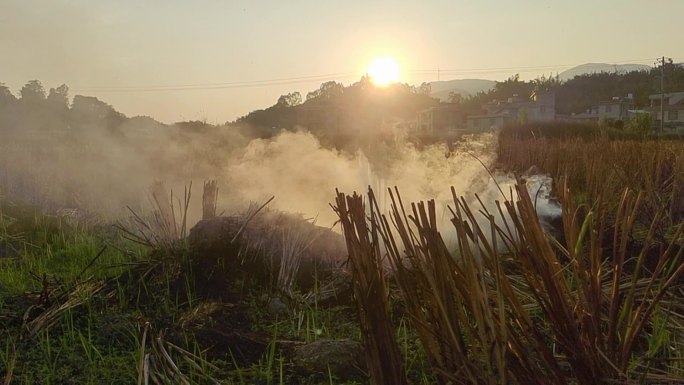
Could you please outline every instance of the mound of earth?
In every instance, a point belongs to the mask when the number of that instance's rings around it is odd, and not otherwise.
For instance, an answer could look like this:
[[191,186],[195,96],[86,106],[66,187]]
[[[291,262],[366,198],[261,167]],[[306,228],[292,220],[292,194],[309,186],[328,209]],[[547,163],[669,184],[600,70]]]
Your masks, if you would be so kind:
[[234,289],[236,284],[243,287],[248,284],[269,285],[282,291],[288,291],[294,288],[304,291],[311,290],[317,282],[323,282],[335,272],[339,271],[347,257],[346,246],[343,236],[304,219],[300,216],[280,212],[266,211],[258,214],[250,219],[248,215],[223,216],[200,221],[190,231],[188,238],[193,271],[198,287],[209,297],[220,297]]

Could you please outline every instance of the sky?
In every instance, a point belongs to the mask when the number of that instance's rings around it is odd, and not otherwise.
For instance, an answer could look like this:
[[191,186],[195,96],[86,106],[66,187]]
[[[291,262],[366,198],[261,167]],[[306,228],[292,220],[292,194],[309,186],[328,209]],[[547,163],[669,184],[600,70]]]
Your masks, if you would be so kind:
[[502,80],[518,72],[523,80],[559,71],[588,62],[653,64],[662,55],[684,61],[684,40],[679,35],[684,9],[683,0],[593,0],[555,1],[549,0],[397,1],[316,1],[302,0],[280,1],[160,1],[66,1],[0,0],[0,78],[17,96],[23,83],[38,78],[47,89],[67,83],[71,94],[94,95],[128,116],[146,115],[167,123],[185,120],[200,120],[220,124],[274,104],[280,95],[299,90],[304,96],[325,81],[335,80],[348,85],[358,80],[366,72],[368,63],[377,56],[394,56],[401,69],[401,81],[417,85],[425,81],[471,78]]

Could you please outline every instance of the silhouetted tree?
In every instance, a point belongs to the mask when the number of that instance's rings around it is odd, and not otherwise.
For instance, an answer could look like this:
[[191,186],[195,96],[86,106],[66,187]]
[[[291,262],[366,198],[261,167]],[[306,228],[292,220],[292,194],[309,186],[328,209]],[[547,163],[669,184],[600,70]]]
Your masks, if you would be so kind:
[[56,88],[51,88],[47,97],[47,101],[49,105],[53,108],[66,109],[68,108],[68,86],[64,84]]
[[428,95],[428,97],[431,93],[431,84],[429,83],[423,82],[419,87],[417,91],[419,92],[417,93],[424,95]]
[[0,106],[6,105],[10,103],[14,102],[18,99],[13,95],[9,89],[4,83],[0,83]]
[[533,80],[534,88],[537,90],[545,91],[546,90],[554,90],[558,88],[562,83],[558,75],[554,76],[551,73],[548,78],[544,75],[542,75]]
[[534,88],[534,84],[531,82],[520,81],[519,74],[515,74],[503,82],[497,82],[493,90],[496,98],[501,99],[505,99],[514,95],[525,96],[530,96]]
[[20,92],[22,101],[30,103],[43,101],[46,97],[45,90],[43,86],[39,80],[32,80],[26,83],[22,88]]
[[314,99],[321,99],[326,100],[333,99],[341,95],[344,91],[344,86],[340,83],[333,81],[327,81],[329,82],[322,83],[318,90],[313,91],[308,93],[306,99],[308,101]]
[[111,130],[115,130],[127,118],[123,114],[117,111],[110,105],[94,97],[76,95],[73,100],[71,110],[71,114],[74,121],[81,125],[88,125],[103,126]]
[[15,112],[16,114],[16,109],[14,105],[17,103],[17,99],[11,92],[8,87],[5,86],[4,83],[0,83],[0,132],[10,129],[15,126],[16,121]]
[[277,106],[286,107],[293,107],[298,105],[302,103],[302,97],[300,93],[298,92],[292,92],[294,93],[289,93],[285,95],[280,96],[276,104]]
[[464,98],[462,94],[454,91],[449,92],[448,101],[450,103],[461,104],[464,100]]

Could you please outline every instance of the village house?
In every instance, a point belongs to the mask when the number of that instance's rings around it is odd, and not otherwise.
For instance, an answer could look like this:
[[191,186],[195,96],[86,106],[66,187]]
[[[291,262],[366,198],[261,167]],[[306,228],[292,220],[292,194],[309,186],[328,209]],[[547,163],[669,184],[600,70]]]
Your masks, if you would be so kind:
[[445,134],[452,133],[460,129],[466,129],[466,116],[458,104],[450,103],[443,103],[438,106],[431,107],[427,109],[417,112],[416,133],[423,134]]
[[373,113],[366,111],[360,111],[355,106],[344,103],[335,103],[324,101],[315,103],[305,103],[296,107],[296,114],[295,123],[299,126],[321,134],[337,134],[341,133],[352,134],[357,134],[381,127],[383,123],[383,116],[377,113]]
[[592,106],[583,112],[579,113],[572,113],[571,115],[563,117],[562,121],[563,120],[573,121],[578,122],[599,122],[599,110],[598,106]]
[[649,95],[650,105],[649,110],[653,115],[656,127],[660,127],[660,121],[663,119],[661,115],[661,95],[663,100],[663,105],[662,109],[664,117],[664,126],[671,128],[675,128],[684,127],[684,92],[672,92],[674,93],[657,94]]
[[551,121],[555,120],[556,113],[555,108],[555,92],[549,91],[535,91],[531,96],[531,100],[524,108],[526,112],[528,121]]
[[467,128],[473,130],[500,128],[506,124],[515,122],[538,121],[554,121],[556,116],[555,107],[555,93],[552,91],[535,91],[529,98],[525,98],[518,95],[514,95],[505,101],[493,101],[486,103],[482,106],[483,114],[471,115],[467,116]]
[[607,120],[619,120],[626,121],[630,116],[629,111],[634,109],[634,99],[631,93],[624,97],[613,97],[611,100],[599,102],[598,109],[598,120],[603,123]]

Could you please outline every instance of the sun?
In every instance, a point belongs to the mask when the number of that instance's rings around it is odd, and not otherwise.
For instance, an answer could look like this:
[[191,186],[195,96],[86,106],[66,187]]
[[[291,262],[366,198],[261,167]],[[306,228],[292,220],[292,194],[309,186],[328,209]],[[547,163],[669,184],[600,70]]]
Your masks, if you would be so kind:
[[391,57],[380,57],[371,61],[368,68],[368,75],[373,83],[378,86],[384,87],[399,81],[400,73],[400,69],[396,60]]

